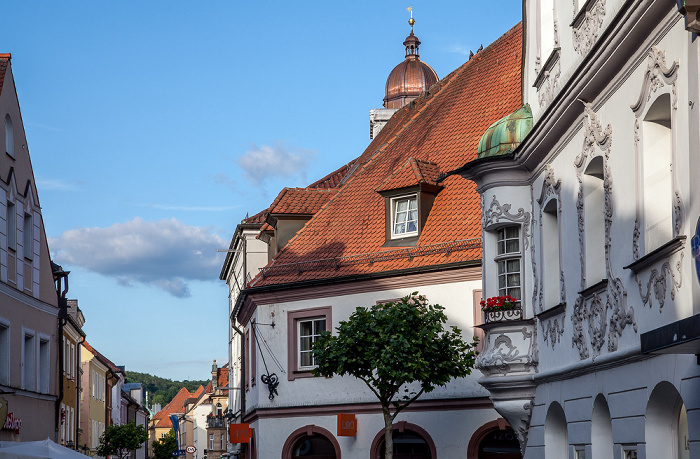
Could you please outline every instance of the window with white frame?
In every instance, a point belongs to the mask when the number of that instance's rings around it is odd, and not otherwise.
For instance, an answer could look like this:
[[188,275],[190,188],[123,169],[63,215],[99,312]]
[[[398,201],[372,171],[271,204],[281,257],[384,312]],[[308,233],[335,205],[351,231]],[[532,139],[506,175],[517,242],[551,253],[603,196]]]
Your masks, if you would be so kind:
[[36,387],[36,340],[34,332],[25,329],[23,336],[22,351],[22,388],[26,390],[34,391]]
[[399,238],[403,237],[414,236],[418,234],[418,214],[417,195],[410,195],[391,199],[392,228],[391,233],[392,238]]
[[673,216],[672,143],[671,107],[670,94],[663,94],[656,99],[649,109],[642,123],[643,150],[642,159],[644,242],[644,252],[648,253],[660,247],[671,240],[673,236]]
[[521,289],[521,272],[520,229],[518,225],[502,227],[497,232],[498,239],[497,246],[497,255],[495,259],[498,269],[498,296],[504,296],[509,295],[519,302],[522,298]]
[[17,229],[16,224],[17,219],[16,212],[16,208],[14,202],[7,202],[6,210],[7,232],[7,241],[8,249],[15,251],[16,249],[16,233]]
[[312,346],[319,338],[322,332],[330,329],[331,323],[331,307],[316,308],[292,311],[288,312],[288,366],[292,371],[288,371],[288,379],[293,380],[300,377],[312,377],[311,370],[315,367],[315,363],[312,353]]
[[14,151],[14,132],[13,125],[10,115],[6,114],[4,126],[5,130],[5,145],[6,153],[10,155],[13,159],[15,154]]
[[320,337],[322,332],[326,330],[326,321],[325,317],[317,317],[298,321],[298,336],[299,368],[302,369],[313,368],[315,365],[315,360],[312,354],[312,349],[313,345]]
[[23,242],[24,258],[29,259],[29,260],[33,259],[33,240],[34,234],[33,220],[31,214],[25,212],[23,222]]
[[39,335],[39,350],[38,373],[38,392],[45,393],[49,393],[50,373],[50,337],[45,335]]
[[10,385],[10,322],[0,318],[0,384],[6,385]]
[[209,437],[209,450],[214,450],[214,434],[210,434]]

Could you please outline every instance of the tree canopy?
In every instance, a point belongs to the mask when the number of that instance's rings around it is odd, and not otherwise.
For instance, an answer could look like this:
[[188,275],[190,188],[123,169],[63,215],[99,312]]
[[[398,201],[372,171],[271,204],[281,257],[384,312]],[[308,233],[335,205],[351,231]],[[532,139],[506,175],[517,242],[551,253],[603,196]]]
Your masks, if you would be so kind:
[[442,306],[429,304],[425,297],[415,293],[393,302],[357,308],[347,321],[341,321],[335,336],[325,331],[314,346],[313,351],[317,366],[313,372],[315,376],[349,375],[357,377],[367,385],[379,400],[383,410],[385,425],[386,459],[391,459],[393,455],[392,424],[397,415],[425,392],[430,392],[437,386],[445,386],[451,379],[468,375],[473,367],[476,354],[474,350],[477,340],[470,344],[463,342],[460,329],[454,326],[444,329],[447,319]]
[[149,404],[160,404],[162,408],[172,400],[182,387],[185,387],[188,391],[193,392],[201,385],[206,386],[210,380],[194,381],[174,381],[149,374],[130,371],[125,372],[127,382],[134,383],[141,383],[144,390],[150,394],[149,399]]
[[111,455],[116,455],[122,458],[131,451],[138,449],[148,440],[148,434],[143,425],[136,425],[134,422],[122,425],[108,425],[100,438],[100,443],[96,450],[99,456],[107,457]]
[[176,437],[173,429],[171,428],[169,432],[162,438],[158,439],[153,442],[153,459],[172,459],[172,453],[177,449]]

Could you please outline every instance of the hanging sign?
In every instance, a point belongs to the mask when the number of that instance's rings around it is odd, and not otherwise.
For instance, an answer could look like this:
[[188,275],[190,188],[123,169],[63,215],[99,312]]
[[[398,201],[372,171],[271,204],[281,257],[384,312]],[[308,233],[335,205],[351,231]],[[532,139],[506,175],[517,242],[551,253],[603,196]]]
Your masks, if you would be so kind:
[[243,443],[249,443],[252,436],[252,430],[248,423],[243,423],[239,424],[229,424],[229,431],[230,443],[236,444]]
[[695,261],[696,269],[696,273],[699,283],[700,281],[700,218],[699,218],[696,226],[696,230],[695,234],[691,240],[692,257]]
[[347,414],[339,413],[337,416],[337,436],[356,436],[357,428],[357,422],[354,414]]

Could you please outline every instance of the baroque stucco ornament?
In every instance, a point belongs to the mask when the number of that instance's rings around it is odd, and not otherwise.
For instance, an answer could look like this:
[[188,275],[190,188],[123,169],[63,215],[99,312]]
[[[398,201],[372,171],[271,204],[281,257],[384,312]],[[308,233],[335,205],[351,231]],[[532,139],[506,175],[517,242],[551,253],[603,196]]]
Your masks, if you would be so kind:
[[659,313],[663,308],[667,291],[670,283],[670,295],[672,300],[675,300],[675,295],[682,285],[682,263],[684,254],[681,250],[680,258],[675,264],[675,271],[671,268],[671,264],[670,260],[666,260],[659,269],[653,268],[646,284],[646,293],[644,293],[644,286],[638,275],[635,275],[639,288],[640,295],[644,304],[653,308],[653,301],[651,297],[652,287],[654,295],[659,305]]
[[573,41],[574,50],[581,55],[587,54],[591,49],[597,40],[602,29],[606,11],[605,0],[594,0],[589,7],[588,3],[582,8],[586,8],[585,12],[580,12],[580,20],[578,15],[572,27]]
[[[612,142],[612,128],[609,123],[604,129],[597,115],[593,110],[591,103],[584,103],[584,144],[581,152],[574,161],[579,188],[576,203],[578,222],[581,271],[581,290],[586,289],[585,266],[585,234],[584,215],[583,174],[586,166],[595,155],[597,147],[603,152],[603,181],[605,236],[604,244],[605,252],[605,265],[607,281],[605,288],[605,310],[612,309],[607,336],[608,352],[617,350],[618,340],[627,324],[632,326],[637,333],[637,326],[632,306],[628,308],[626,302],[627,292],[620,278],[616,277],[611,259],[612,218],[613,214],[612,187],[613,182],[609,161]],[[588,333],[595,357],[605,342],[606,319],[602,309],[603,300],[596,291],[595,296],[586,298],[579,296],[575,304],[572,319],[574,334],[572,340],[572,347],[577,346],[581,360],[590,356],[588,345],[585,340],[583,320],[588,320]]]
[[559,88],[559,79],[561,75],[561,67],[559,57],[557,56],[556,61],[550,70],[543,69],[544,74],[542,77],[542,81],[538,87],[537,91],[538,95],[538,101],[541,107],[548,106],[553,100]]
[[[639,259],[641,254],[639,241],[642,234],[642,207],[640,186],[641,174],[641,137],[640,133],[641,127],[640,119],[645,112],[645,108],[652,96],[664,86],[671,86],[672,120],[672,125],[675,125],[675,117],[677,109],[678,91],[677,83],[679,64],[678,60],[674,61],[669,68],[665,64],[665,52],[655,47],[651,47],[648,52],[647,68],[644,75],[640,94],[635,104],[630,106],[635,115],[634,134],[634,140],[637,175],[637,195],[636,212],[633,233],[633,256],[635,260]],[[672,188],[674,192],[673,201],[673,226],[674,236],[678,236],[681,231],[684,218],[684,207],[678,188],[675,169],[677,164],[675,148],[672,148],[671,159]]]
[[[557,207],[556,209],[558,222],[562,222],[561,193],[561,180],[555,178],[554,168],[549,163],[545,167],[544,178],[539,198],[537,200],[539,207],[539,220],[540,240],[544,243],[543,238],[542,219],[543,210],[551,199],[555,199]],[[561,249],[561,243],[559,243],[559,281],[559,303],[565,302],[565,280],[561,255],[563,253]],[[544,284],[539,286],[539,297],[538,306],[541,313],[544,309]],[[543,264],[545,260],[541,260]],[[544,272],[542,276],[544,279]]]

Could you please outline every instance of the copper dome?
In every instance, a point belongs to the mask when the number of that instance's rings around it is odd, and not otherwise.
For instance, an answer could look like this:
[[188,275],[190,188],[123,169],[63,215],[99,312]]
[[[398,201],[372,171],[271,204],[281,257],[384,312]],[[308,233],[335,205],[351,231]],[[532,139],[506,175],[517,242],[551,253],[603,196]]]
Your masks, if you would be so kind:
[[384,103],[384,108],[400,108],[419,96],[437,82],[439,78],[435,71],[430,66],[419,59],[418,48],[420,44],[420,40],[415,36],[412,31],[404,42],[406,49],[406,58],[392,70],[386,81]]

